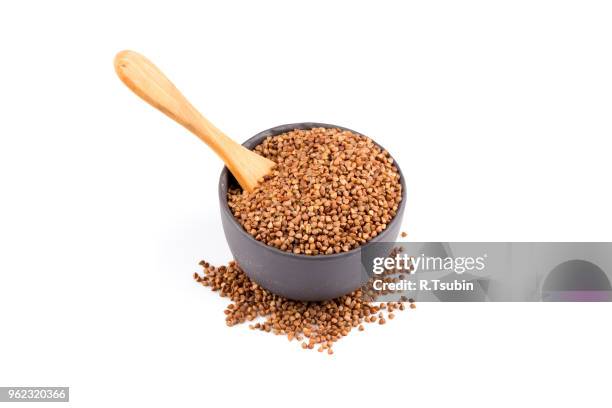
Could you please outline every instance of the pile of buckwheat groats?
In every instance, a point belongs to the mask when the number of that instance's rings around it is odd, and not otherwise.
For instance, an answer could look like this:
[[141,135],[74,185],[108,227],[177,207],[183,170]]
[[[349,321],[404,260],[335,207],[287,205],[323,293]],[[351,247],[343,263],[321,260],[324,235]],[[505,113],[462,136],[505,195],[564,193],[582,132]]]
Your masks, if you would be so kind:
[[365,136],[334,128],[317,128],[309,130],[295,130],[266,139],[253,150],[259,154],[274,161],[277,167],[251,193],[238,188],[230,188],[228,194],[228,205],[235,217],[249,234],[256,239],[276,248],[298,254],[319,255],[345,252],[358,247],[381,233],[396,214],[402,197],[400,175],[389,154]]
[[[325,351],[329,354],[333,354],[332,345],[355,328],[362,332],[365,328],[364,324],[377,322],[382,325],[395,317],[394,312],[405,310],[405,304],[401,302],[378,303],[367,301],[362,290],[331,300],[322,302],[309,302],[293,301],[272,293],[250,280],[234,261],[225,266],[215,267],[202,260],[200,264],[204,269],[204,275],[195,273],[194,278],[198,282],[232,301],[225,310],[226,324],[232,326],[247,322],[253,322],[249,328],[286,336],[289,341],[297,340],[303,349],[316,349],[320,352]],[[417,307],[412,299],[407,299],[411,308]]]

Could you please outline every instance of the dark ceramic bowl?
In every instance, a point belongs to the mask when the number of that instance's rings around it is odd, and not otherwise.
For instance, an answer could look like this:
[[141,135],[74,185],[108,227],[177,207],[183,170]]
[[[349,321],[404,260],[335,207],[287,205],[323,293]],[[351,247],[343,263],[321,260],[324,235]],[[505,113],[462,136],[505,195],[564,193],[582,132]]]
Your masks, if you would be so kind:
[[[406,190],[404,178],[396,161],[394,161],[399,173],[402,187],[402,199],[396,215],[381,233],[365,244],[350,251],[336,254],[316,256],[290,253],[267,245],[257,240],[245,231],[232,214],[227,202],[228,186],[237,186],[237,182],[225,166],[221,173],[218,190],[223,228],[230,249],[236,261],[252,280],[272,292],[290,299],[305,301],[316,301],[332,299],[349,293],[362,286],[369,278],[361,262],[361,250],[374,242],[394,242],[399,233],[406,201]],[[284,133],[296,129],[310,129],[318,127],[348,129],[343,127],[327,124],[306,122],[279,126],[264,131],[254,136],[242,144],[251,150],[268,137]]]

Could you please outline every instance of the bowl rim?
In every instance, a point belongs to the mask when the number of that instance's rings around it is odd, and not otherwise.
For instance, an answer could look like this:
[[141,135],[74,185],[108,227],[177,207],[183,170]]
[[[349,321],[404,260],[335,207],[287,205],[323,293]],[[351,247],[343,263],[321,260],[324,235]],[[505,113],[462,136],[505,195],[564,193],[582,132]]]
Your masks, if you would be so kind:
[[[270,136],[274,136],[297,129],[302,130],[308,130],[319,127],[324,128],[336,128],[349,131],[359,135],[367,137],[373,141],[377,146],[388,152],[400,176],[400,184],[402,188],[401,200],[397,212],[383,231],[376,236],[365,243],[348,251],[331,254],[320,254],[316,255],[296,254],[292,252],[282,250],[266,244],[256,239],[244,229],[244,228],[237,220],[229,208],[227,197],[227,192],[229,188],[229,177],[231,174],[226,166],[224,166],[219,177],[218,190],[219,199],[221,210],[238,230],[252,242],[263,249],[279,255],[293,258],[309,260],[330,260],[350,256],[360,252],[365,247],[371,244],[379,242],[389,242],[382,239],[384,232],[388,230],[400,220],[406,203],[406,189],[404,176],[397,161],[388,150],[367,135],[342,126],[335,125],[317,122],[300,122],[276,126],[260,132],[243,142],[242,145],[251,149],[260,144],[266,138]],[[246,146],[255,143],[252,147]],[[227,182],[224,187],[224,178]]]

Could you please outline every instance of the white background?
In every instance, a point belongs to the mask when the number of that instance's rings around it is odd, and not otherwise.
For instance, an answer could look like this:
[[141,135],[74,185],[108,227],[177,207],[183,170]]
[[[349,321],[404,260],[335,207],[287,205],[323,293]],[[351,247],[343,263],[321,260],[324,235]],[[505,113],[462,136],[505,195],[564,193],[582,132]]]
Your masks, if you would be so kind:
[[610,304],[423,304],[382,327],[372,326],[339,342],[332,357],[302,350],[284,338],[249,331],[246,327],[225,328],[223,309],[226,302],[191,280],[201,258],[219,265],[231,259],[219,221],[216,191],[221,162],[203,143],[131,94],[116,77],[111,63],[116,52],[126,48],[137,50],[156,62],[204,114],[228,134],[241,141],[270,126],[303,121],[319,121],[346,126],[375,138],[395,156],[405,173],[408,197],[404,227],[412,241],[611,241],[610,149],[612,96],[612,7],[608,1],[509,1],[337,2],[313,0],[299,4],[283,1],[165,3],[2,2],[0,16],[0,386],[70,386],[72,406],[352,406],[610,406],[609,381],[611,358]]

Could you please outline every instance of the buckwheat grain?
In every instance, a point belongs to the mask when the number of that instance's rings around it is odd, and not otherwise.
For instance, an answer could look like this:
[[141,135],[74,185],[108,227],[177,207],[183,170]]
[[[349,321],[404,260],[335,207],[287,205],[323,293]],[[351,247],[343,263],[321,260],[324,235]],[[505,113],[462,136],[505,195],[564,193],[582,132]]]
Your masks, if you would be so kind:
[[224,312],[227,326],[250,322],[249,329],[262,331],[286,336],[289,341],[296,340],[305,349],[327,350],[328,354],[333,354],[332,346],[337,341],[351,332],[353,328],[364,331],[364,324],[378,322],[385,325],[383,310],[387,312],[387,317],[392,320],[392,310],[401,310],[403,305],[392,302],[386,303],[375,303],[366,300],[362,290],[357,290],[349,295],[323,302],[303,302],[290,300],[272,293],[250,280],[235,262],[231,262],[226,266],[215,267],[203,261],[199,264],[204,268],[204,275],[194,273],[194,279],[201,284],[208,287],[222,297],[228,297],[232,302],[226,308]]
[[277,167],[253,191],[247,192],[237,188],[230,188],[228,194],[228,204],[233,214],[247,232],[256,239],[276,248],[297,254],[314,255],[330,254],[349,251],[367,242],[382,232],[396,214],[401,200],[400,175],[389,154],[365,136],[334,128],[316,128],[309,130],[295,130],[266,139],[254,149],[259,154],[274,161]]

